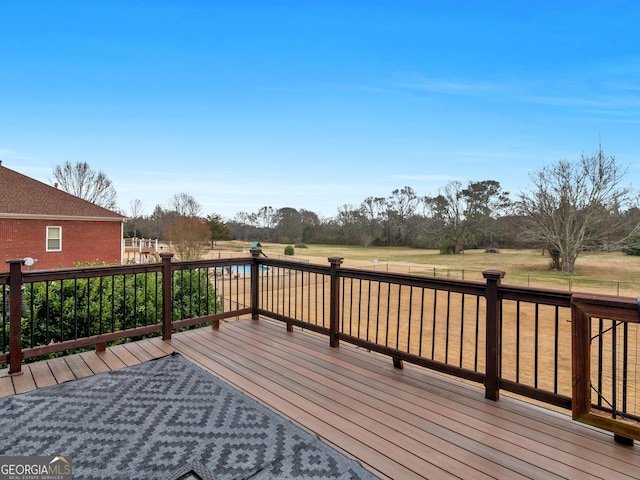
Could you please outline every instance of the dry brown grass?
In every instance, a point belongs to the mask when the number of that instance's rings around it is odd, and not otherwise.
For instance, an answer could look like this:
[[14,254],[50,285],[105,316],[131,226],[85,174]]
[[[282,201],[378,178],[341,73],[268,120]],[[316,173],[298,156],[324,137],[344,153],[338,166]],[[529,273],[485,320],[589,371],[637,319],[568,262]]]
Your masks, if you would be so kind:
[[[440,255],[438,251],[400,247],[370,247],[323,245],[309,245],[305,248],[297,248],[293,259],[326,265],[329,257],[344,257],[343,267],[363,268],[403,273],[422,274],[433,276],[482,281],[482,270],[497,269],[507,272],[503,283],[524,286],[586,292],[593,292],[636,297],[640,291],[640,257],[628,256],[620,252],[590,252],[579,257],[576,264],[576,271],[571,275],[549,270],[550,258],[538,250],[522,250],[506,249],[492,255],[480,250],[468,250],[459,255]],[[284,244],[263,244],[263,250],[270,258],[292,258],[284,256]],[[236,246],[234,251],[229,250],[228,255],[248,255],[248,243],[241,254]],[[220,249],[211,255],[222,254]]]

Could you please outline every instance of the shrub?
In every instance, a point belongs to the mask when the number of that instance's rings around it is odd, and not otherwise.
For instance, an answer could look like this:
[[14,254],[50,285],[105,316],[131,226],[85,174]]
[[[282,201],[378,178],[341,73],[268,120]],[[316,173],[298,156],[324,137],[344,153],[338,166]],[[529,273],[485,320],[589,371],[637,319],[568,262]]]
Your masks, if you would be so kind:
[[490,247],[485,249],[485,253],[500,253],[498,249],[493,247]]
[[628,237],[626,246],[623,247],[622,250],[624,254],[629,255],[640,256],[640,235],[636,234],[633,234]]
[[456,253],[455,252],[455,244],[453,241],[447,240],[443,240],[438,243],[438,248],[440,252],[440,254],[447,254],[447,255]]
[[629,255],[640,256],[640,243],[634,243],[626,246],[621,250],[627,255]]
[[[96,277],[33,282],[25,285],[23,300],[26,309],[23,313],[22,346],[26,348],[139,327],[162,323],[162,277],[161,273],[148,273],[122,274]],[[216,291],[209,282],[207,268],[176,271],[173,276],[172,303],[174,320],[216,314],[223,308]],[[4,328],[4,337],[0,338],[0,347],[4,346],[8,337],[8,320]],[[8,304],[0,295],[0,312],[5,309],[8,315]]]
[[287,245],[284,250],[284,254],[287,255],[293,256],[294,254],[294,247],[290,245]]

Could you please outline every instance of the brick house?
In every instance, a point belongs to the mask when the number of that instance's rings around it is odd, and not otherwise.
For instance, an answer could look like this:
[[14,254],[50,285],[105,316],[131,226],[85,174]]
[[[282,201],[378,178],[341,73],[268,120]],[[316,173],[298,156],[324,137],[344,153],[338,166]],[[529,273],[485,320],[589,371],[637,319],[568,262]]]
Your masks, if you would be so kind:
[[101,207],[41,182],[4,167],[0,160],[0,271],[8,271],[7,259],[32,257],[35,262],[31,269],[47,269],[65,267],[72,267],[77,263],[99,262],[114,263],[121,263],[123,258],[123,224],[125,217],[117,213]]

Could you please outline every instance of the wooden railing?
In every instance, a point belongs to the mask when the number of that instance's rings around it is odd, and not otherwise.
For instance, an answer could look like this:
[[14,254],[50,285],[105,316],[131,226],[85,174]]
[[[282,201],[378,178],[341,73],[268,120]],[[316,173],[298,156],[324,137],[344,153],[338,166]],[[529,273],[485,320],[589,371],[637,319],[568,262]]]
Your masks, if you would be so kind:
[[[504,272],[492,270],[484,272],[485,283],[355,269],[341,268],[339,259],[329,259],[330,266],[308,265],[269,259],[258,259],[260,265],[268,265],[270,274],[261,276],[256,314],[273,318],[329,336],[332,345],[344,341],[392,357],[398,366],[405,361],[482,384],[487,398],[497,400],[501,389],[565,408],[571,408],[571,388],[570,377],[562,388],[548,378],[561,378],[559,354],[555,354],[550,371],[543,370],[533,353],[525,356],[520,345],[525,329],[533,343],[541,347],[542,337],[538,326],[547,319],[541,319],[541,309],[551,308],[554,314],[553,323],[559,324],[558,312],[570,318],[571,293],[512,287],[501,284]],[[543,337],[554,345],[570,346],[570,336],[563,340],[552,327],[553,338]],[[524,315],[526,309],[534,310],[533,318]]]
[[[581,372],[594,396],[594,401],[583,392],[592,415],[579,418],[586,423],[598,415],[598,426],[614,431],[618,440],[637,437],[630,425],[640,421],[640,370],[637,362],[640,351],[637,299],[591,295],[589,300],[599,314],[589,326],[588,348],[576,349],[572,330],[576,325],[573,312],[584,302],[585,294],[503,285],[504,272],[494,270],[484,271],[485,282],[475,282],[342,268],[340,258],[329,258],[329,266],[304,265],[278,260],[256,258],[257,264],[269,266],[269,273],[254,284],[256,293],[254,316],[262,315],[329,336],[332,346],[344,341],[391,357],[398,368],[406,361],[484,385],[486,398],[497,400],[502,390],[566,409],[575,408],[576,378],[571,366],[582,364],[586,354],[591,359],[588,372]],[[611,416],[612,422],[602,422],[603,415]]]
[[0,339],[0,363],[9,363],[9,374],[20,374],[22,361],[32,358],[94,346],[101,351],[107,343],[160,334],[168,340],[173,330],[206,323],[216,324],[222,319],[250,313],[250,278],[236,272],[252,259],[236,259],[181,262],[172,262],[173,253],[161,253],[162,263],[134,265],[86,267],[73,269],[21,271],[22,259],[9,260],[10,270],[8,274],[0,274],[2,329]]
[[[285,322],[290,332],[295,326],[328,336],[330,345],[337,347],[342,341],[389,356],[398,369],[408,362],[484,385],[485,397],[496,401],[503,390],[574,411],[574,417],[582,421],[606,415],[613,420],[596,424],[614,431],[619,438],[638,438],[627,426],[640,420],[640,399],[635,396],[640,376],[636,369],[636,347],[639,343],[637,299],[589,296],[568,292],[503,285],[504,273],[495,269],[484,272],[485,282],[477,282],[344,268],[340,258],[331,258],[326,266],[263,257],[256,248],[250,258],[173,262],[170,254],[162,254],[162,263],[49,271],[21,271],[21,260],[10,260],[10,273],[0,275],[2,294],[2,332],[0,362],[8,362],[10,374],[19,374],[23,360],[47,354],[91,346],[101,349],[109,342],[155,334],[169,339],[173,330],[211,322],[216,329],[221,320],[250,314],[255,320],[262,316]],[[586,311],[589,325],[575,311]],[[576,343],[576,327],[581,327],[581,341]],[[597,392],[592,403],[590,392]],[[114,294],[122,290],[124,297]]]
[[[637,416],[628,414],[626,406],[631,382],[634,393],[637,387],[635,372],[638,357],[635,352],[630,352],[630,347],[636,349],[638,345],[638,340],[630,341],[630,326],[637,330],[640,314],[640,300],[627,298],[581,294],[575,294],[572,303],[572,349],[574,353],[572,364],[573,395],[572,414],[575,420],[614,432],[618,441],[625,443],[632,439],[640,440],[640,429]],[[607,358],[611,372],[611,381],[605,382],[600,373],[597,378],[597,382],[592,382],[592,344],[595,327],[597,338],[601,338],[606,334],[610,334],[610,349],[606,357],[602,353],[604,341],[600,340],[597,359],[598,365],[597,371],[602,372],[603,359]],[[594,406],[592,400],[592,393],[596,394],[598,400]],[[605,330],[604,324],[605,320],[609,324]],[[607,399],[606,405],[603,399]]]
[[139,238],[136,237],[132,238],[124,238],[123,243],[125,249],[136,249],[140,251],[150,250],[156,252],[159,250],[159,246],[158,239],[151,239]]

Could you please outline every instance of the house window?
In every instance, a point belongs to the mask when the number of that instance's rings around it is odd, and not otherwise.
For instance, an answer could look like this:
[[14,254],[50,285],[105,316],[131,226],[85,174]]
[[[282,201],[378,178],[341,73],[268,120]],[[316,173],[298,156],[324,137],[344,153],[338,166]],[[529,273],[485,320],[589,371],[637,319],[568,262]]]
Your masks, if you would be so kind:
[[62,251],[62,240],[61,227],[57,226],[48,226],[47,228],[46,251]]

